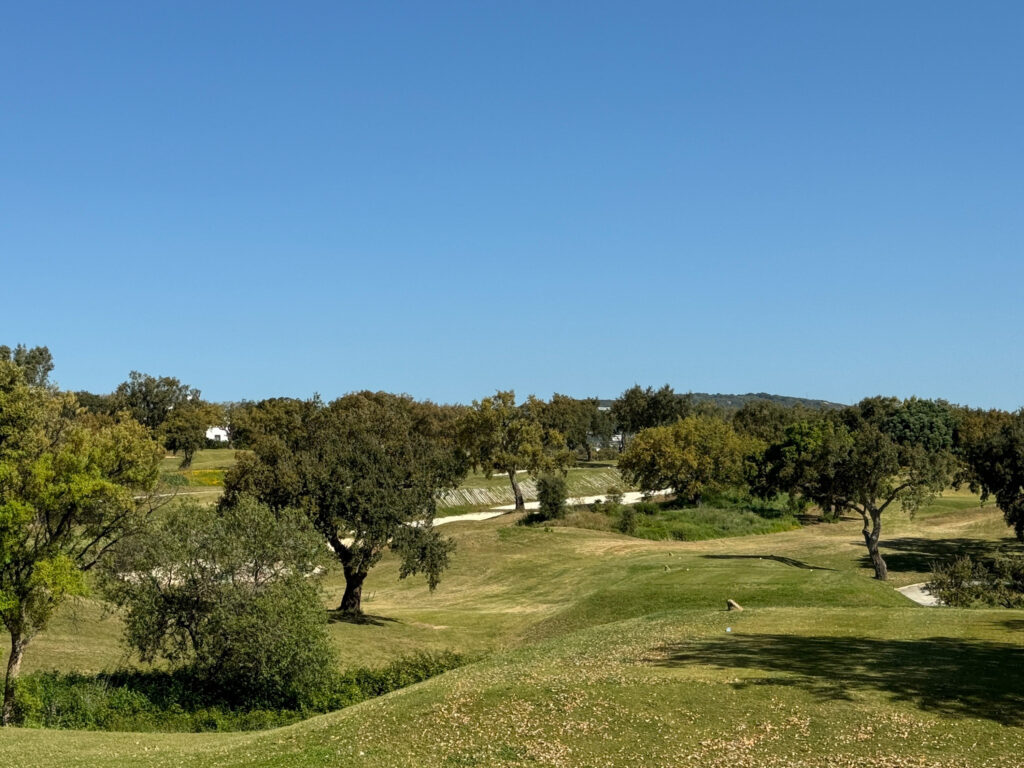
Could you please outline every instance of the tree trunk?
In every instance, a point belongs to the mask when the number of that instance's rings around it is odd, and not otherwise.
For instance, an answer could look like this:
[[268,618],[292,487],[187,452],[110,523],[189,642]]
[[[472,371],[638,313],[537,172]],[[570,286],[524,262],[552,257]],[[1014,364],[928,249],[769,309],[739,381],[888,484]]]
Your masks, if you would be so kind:
[[875,573],[875,578],[882,581],[887,581],[887,566],[879,551],[878,542],[882,528],[880,514],[872,512],[870,517],[871,521],[870,528],[868,519],[865,515],[862,532],[864,537]]
[[509,470],[508,473],[514,494],[515,502],[515,510],[520,511],[525,510],[525,503],[521,488],[518,483],[515,470]]
[[588,462],[592,461],[592,447],[588,439],[584,443],[585,452],[586,456],[586,461]]
[[11,634],[11,650],[6,673],[2,713],[2,723],[4,727],[11,724],[14,712],[14,691],[15,681],[19,673],[23,655],[27,642],[18,632]]
[[361,614],[361,599],[363,582],[368,574],[364,571],[358,571],[344,566],[344,573],[346,581],[346,588],[339,609],[342,613]]

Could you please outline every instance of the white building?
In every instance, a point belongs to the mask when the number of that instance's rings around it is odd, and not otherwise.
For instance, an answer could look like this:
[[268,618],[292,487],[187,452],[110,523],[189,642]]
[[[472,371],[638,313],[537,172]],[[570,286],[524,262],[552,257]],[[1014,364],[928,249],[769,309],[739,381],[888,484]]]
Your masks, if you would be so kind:
[[216,426],[211,426],[206,431],[205,435],[207,440],[215,442],[220,442],[227,443],[229,439],[228,431],[226,427]]

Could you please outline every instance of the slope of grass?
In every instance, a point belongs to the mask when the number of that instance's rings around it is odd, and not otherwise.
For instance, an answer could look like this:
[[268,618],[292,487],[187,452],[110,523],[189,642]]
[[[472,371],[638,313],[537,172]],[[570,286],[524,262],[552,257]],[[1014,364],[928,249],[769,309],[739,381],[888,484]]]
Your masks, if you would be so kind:
[[[105,734],[12,730],[0,737],[0,765],[393,766],[756,766],[987,767],[1024,765],[1022,612],[931,609],[915,606],[893,590],[892,585],[925,580],[931,560],[965,548],[1015,548],[997,511],[966,494],[952,494],[910,520],[897,513],[887,518],[883,542],[894,584],[872,581],[857,521],[823,524],[777,534],[699,542],[649,541],[596,531],[565,528],[546,530],[510,526],[507,518],[447,527],[459,542],[452,569],[434,594],[418,580],[397,580],[397,562],[387,557],[366,583],[368,623],[330,625],[346,666],[380,664],[417,648],[491,653],[485,660],[393,694],[286,728],[255,734]],[[74,668],[90,655],[116,659],[115,631],[102,635],[90,630],[77,660],[67,659],[78,640],[70,633],[39,637],[25,661],[34,668]],[[342,581],[335,574],[328,583],[330,601],[340,599]],[[740,615],[722,610],[728,597],[747,608]],[[91,615],[81,627],[97,626]]]
[[1020,766],[1024,650],[1005,627],[1005,612],[932,611],[910,607],[839,608],[758,608],[739,615],[704,609],[681,610],[597,626],[473,665],[379,699],[290,727],[256,734],[199,735],[101,734],[20,730],[8,732],[0,743],[0,759],[24,766],[112,766],[126,764],[142,766],[637,766],[823,767],[931,768]]

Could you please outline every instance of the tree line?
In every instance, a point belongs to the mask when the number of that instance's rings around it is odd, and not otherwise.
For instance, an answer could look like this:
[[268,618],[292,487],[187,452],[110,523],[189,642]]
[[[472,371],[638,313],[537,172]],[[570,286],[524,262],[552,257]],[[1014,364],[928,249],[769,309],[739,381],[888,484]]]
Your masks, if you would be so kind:
[[[338,612],[359,616],[365,577],[389,550],[398,557],[400,578],[421,575],[434,590],[453,555],[455,544],[432,526],[439,496],[460,484],[471,469],[507,476],[519,510],[525,505],[518,474],[556,480],[618,432],[624,436],[618,466],[626,479],[647,491],[667,488],[692,505],[718,489],[741,486],[766,499],[786,494],[795,508],[818,507],[824,515],[857,514],[877,579],[888,575],[878,547],[884,513],[893,505],[912,511],[944,488],[964,484],[995,500],[1019,538],[1024,538],[1024,414],[968,409],[939,401],[875,397],[846,408],[820,410],[755,400],[732,412],[664,388],[628,388],[606,411],[595,398],[579,399],[557,394],[547,401],[503,390],[465,406],[442,405],[384,392],[355,392],[333,400],[277,398],[222,407],[202,401],[200,391],[173,378],[134,373],[109,396],[67,393],[48,382],[53,363],[46,348],[0,348],[0,616],[12,639],[4,690],[3,721],[12,720],[14,686],[26,648],[67,598],[86,592],[86,574],[94,569],[106,597],[125,611],[127,643],[143,658],[186,662],[208,681],[261,680],[259,690],[277,690],[278,700],[298,701],[291,687],[306,669],[328,667],[329,650],[316,582],[327,553],[343,571],[346,585]],[[180,450],[189,461],[209,425],[227,422],[239,454],[216,509],[180,506],[160,511],[159,464],[165,450]],[[546,504],[557,509],[565,482],[541,482]],[[269,645],[252,654],[257,637]]]

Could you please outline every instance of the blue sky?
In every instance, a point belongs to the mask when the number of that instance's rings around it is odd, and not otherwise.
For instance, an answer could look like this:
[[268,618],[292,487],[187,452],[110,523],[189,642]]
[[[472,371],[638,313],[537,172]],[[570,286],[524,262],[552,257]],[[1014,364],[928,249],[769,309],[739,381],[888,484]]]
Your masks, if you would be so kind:
[[383,389],[446,401],[467,401],[505,387],[521,393],[613,396],[635,382],[711,392],[765,391],[850,402],[871,394],[917,395],[1005,409],[1024,406],[1024,7],[1019,3],[867,2],[436,2],[3,3],[0,39],[0,343],[46,344],[56,356],[55,379],[65,388],[109,391],[133,369],[181,378],[216,400]]

